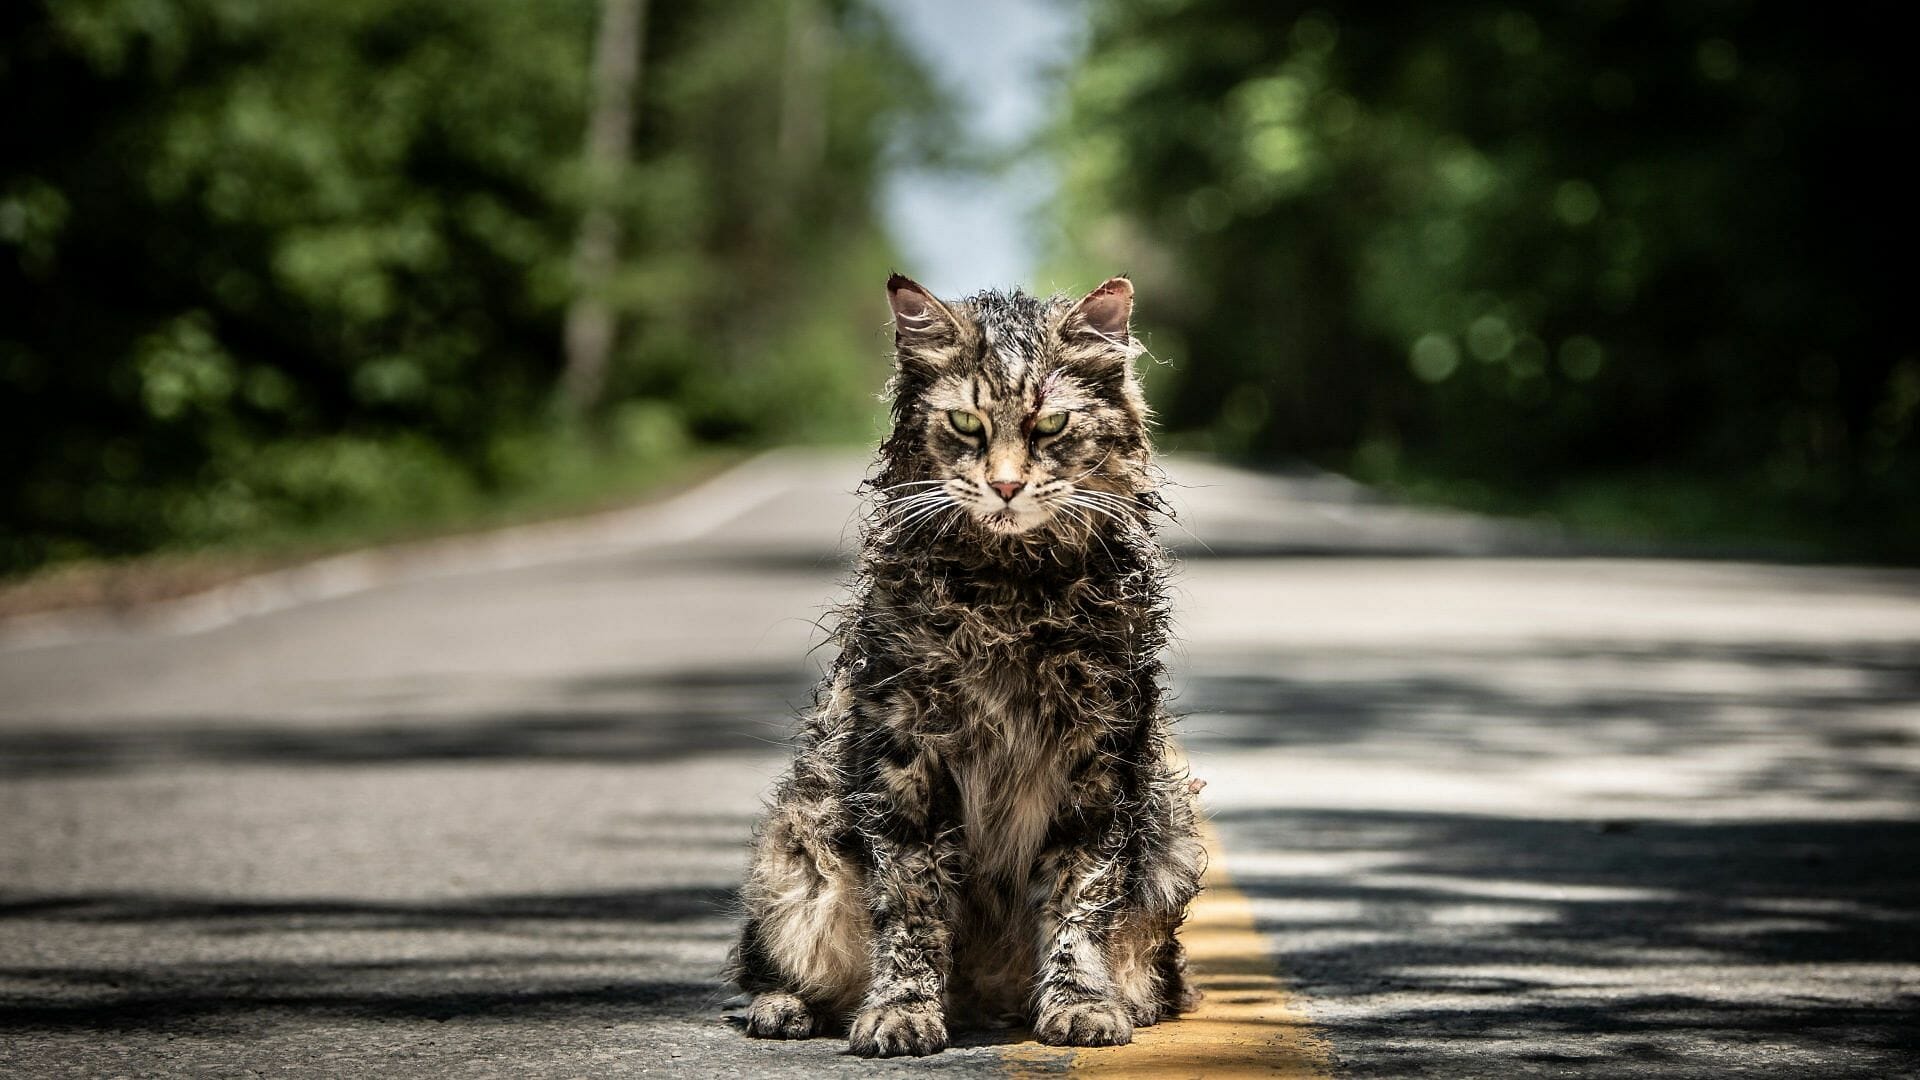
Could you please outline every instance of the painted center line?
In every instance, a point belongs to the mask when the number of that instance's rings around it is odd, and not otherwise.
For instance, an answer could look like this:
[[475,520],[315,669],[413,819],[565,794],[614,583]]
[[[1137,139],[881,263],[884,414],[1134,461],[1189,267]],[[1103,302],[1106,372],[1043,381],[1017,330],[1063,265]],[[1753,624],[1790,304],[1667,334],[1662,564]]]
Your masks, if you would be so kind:
[[1190,975],[1206,996],[1196,1012],[1135,1031],[1133,1043],[1121,1047],[1059,1048],[1030,1043],[1011,1049],[1004,1060],[1010,1074],[1017,1077],[1060,1075],[1153,1078],[1244,1078],[1324,1080],[1332,1075],[1331,1049],[1313,1030],[1300,1005],[1276,975],[1265,938],[1256,930],[1251,902],[1230,880],[1218,835],[1208,827],[1209,869],[1181,936],[1189,953]]

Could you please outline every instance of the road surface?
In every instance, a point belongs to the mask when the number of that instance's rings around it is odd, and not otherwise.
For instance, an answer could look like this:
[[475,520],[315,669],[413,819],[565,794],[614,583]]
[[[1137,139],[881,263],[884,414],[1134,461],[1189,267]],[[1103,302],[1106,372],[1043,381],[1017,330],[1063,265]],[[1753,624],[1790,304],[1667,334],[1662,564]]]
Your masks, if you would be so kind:
[[861,461],[848,454],[784,452],[759,459],[665,505],[406,552],[353,556],[120,618],[82,614],[0,623],[0,1075],[805,1076],[914,1069],[988,1077],[1103,1067],[1133,1075],[1328,1075],[1379,1077],[1895,1077],[1920,1072],[1920,572],[1586,556],[1552,534],[1384,505],[1329,477],[1254,475],[1194,461],[1172,466],[1185,516],[1176,673],[1182,731],[1218,836],[1217,1007],[1244,1020],[1163,1025],[1152,1061],[1137,1047],[1080,1056],[984,1034],[926,1062],[874,1064],[841,1055],[841,1042],[761,1043],[740,1036],[718,978],[749,825],[818,665],[816,620],[835,595]]

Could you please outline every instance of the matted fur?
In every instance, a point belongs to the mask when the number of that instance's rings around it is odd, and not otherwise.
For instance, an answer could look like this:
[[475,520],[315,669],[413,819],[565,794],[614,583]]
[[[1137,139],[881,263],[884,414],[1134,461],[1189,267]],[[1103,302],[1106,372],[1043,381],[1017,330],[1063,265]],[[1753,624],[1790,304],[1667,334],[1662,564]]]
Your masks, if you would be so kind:
[[[897,276],[890,284],[897,328],[892,430],[881,449],[851,598],[835,618],[836,660],[803,727],[791,772],[775,788],[743,892],[746,919],[728,974],[755,997],[746,1022],[750,1035],[791,1038],[847,1028],[852,1050],[863,1055],[929,1054],[946,1046],[948,1022],[1029,1023],[1044,1042],[1085,1045],[1127,1042],[1133,1029],[1194,1005],[1177,932],[1205,864],[1190,782],[1170,761],[1160,655],[1167,638],[1166,559],[1148,524],[1161,512],[1147,432],[1147,410],[1131,363],[1141,350],[1126,331],[1132,286],[1117,278],[1080,301],[990,292],[946,305]],[[1034,434],[1036,417],[1071,412],[1060,436]],[[982,417],[983,430],[970,437],[948,418],[955,408]],[[1017,496],[994,495],[995,480],[1025,482]]]

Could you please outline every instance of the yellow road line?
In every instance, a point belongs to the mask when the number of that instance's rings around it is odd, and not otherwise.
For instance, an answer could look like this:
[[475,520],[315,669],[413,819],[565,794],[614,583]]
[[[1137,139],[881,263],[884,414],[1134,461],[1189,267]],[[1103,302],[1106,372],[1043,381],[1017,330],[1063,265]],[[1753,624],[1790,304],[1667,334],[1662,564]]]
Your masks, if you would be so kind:
[[1275,973],[1266,940],[1255,928],[1251,904],[1227,874],[1218,836],[1209,827],[1206,838],[1211,859],[1203,890],[1181,934],[1189,953],[1190,974],[1207,995],[1197,1011],[1135,1032],[1133,1043],[1121,1047],[1057,1048],[1029,1042],[1010,1049],[1004,1060],[1011,1076],[1058,1075],[1063,1069],[1073,1076],[1226,1080],[1241,1078],[1324,1080],[1331,1076],[1331,1053]]

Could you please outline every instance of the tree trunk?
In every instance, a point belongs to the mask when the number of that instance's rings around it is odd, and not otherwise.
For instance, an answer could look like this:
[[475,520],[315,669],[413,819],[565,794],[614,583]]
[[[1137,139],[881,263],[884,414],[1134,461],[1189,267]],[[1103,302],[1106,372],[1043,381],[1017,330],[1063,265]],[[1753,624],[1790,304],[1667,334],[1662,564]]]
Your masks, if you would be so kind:
[[824,69],[831,44],[831,27],[824,22],[814,0],[787,0],[787,35],[781,83],[781,104],[776,144],[782,182],[792,183],[817,171],[825,146],[826,124],[824,105]]
[[605,0],[596,41],[594,88],[585,141],[585,203],[573,257],[574,298],[566,315],[564,336],[565,364],[561,384],[561,405],[572,417],[587,414],[600,402],[617,328],[616,315],[606,293],[618,261],[622,229],[613,208],[614,186],[630,156],[634,115],[640,84],[647,0]]

